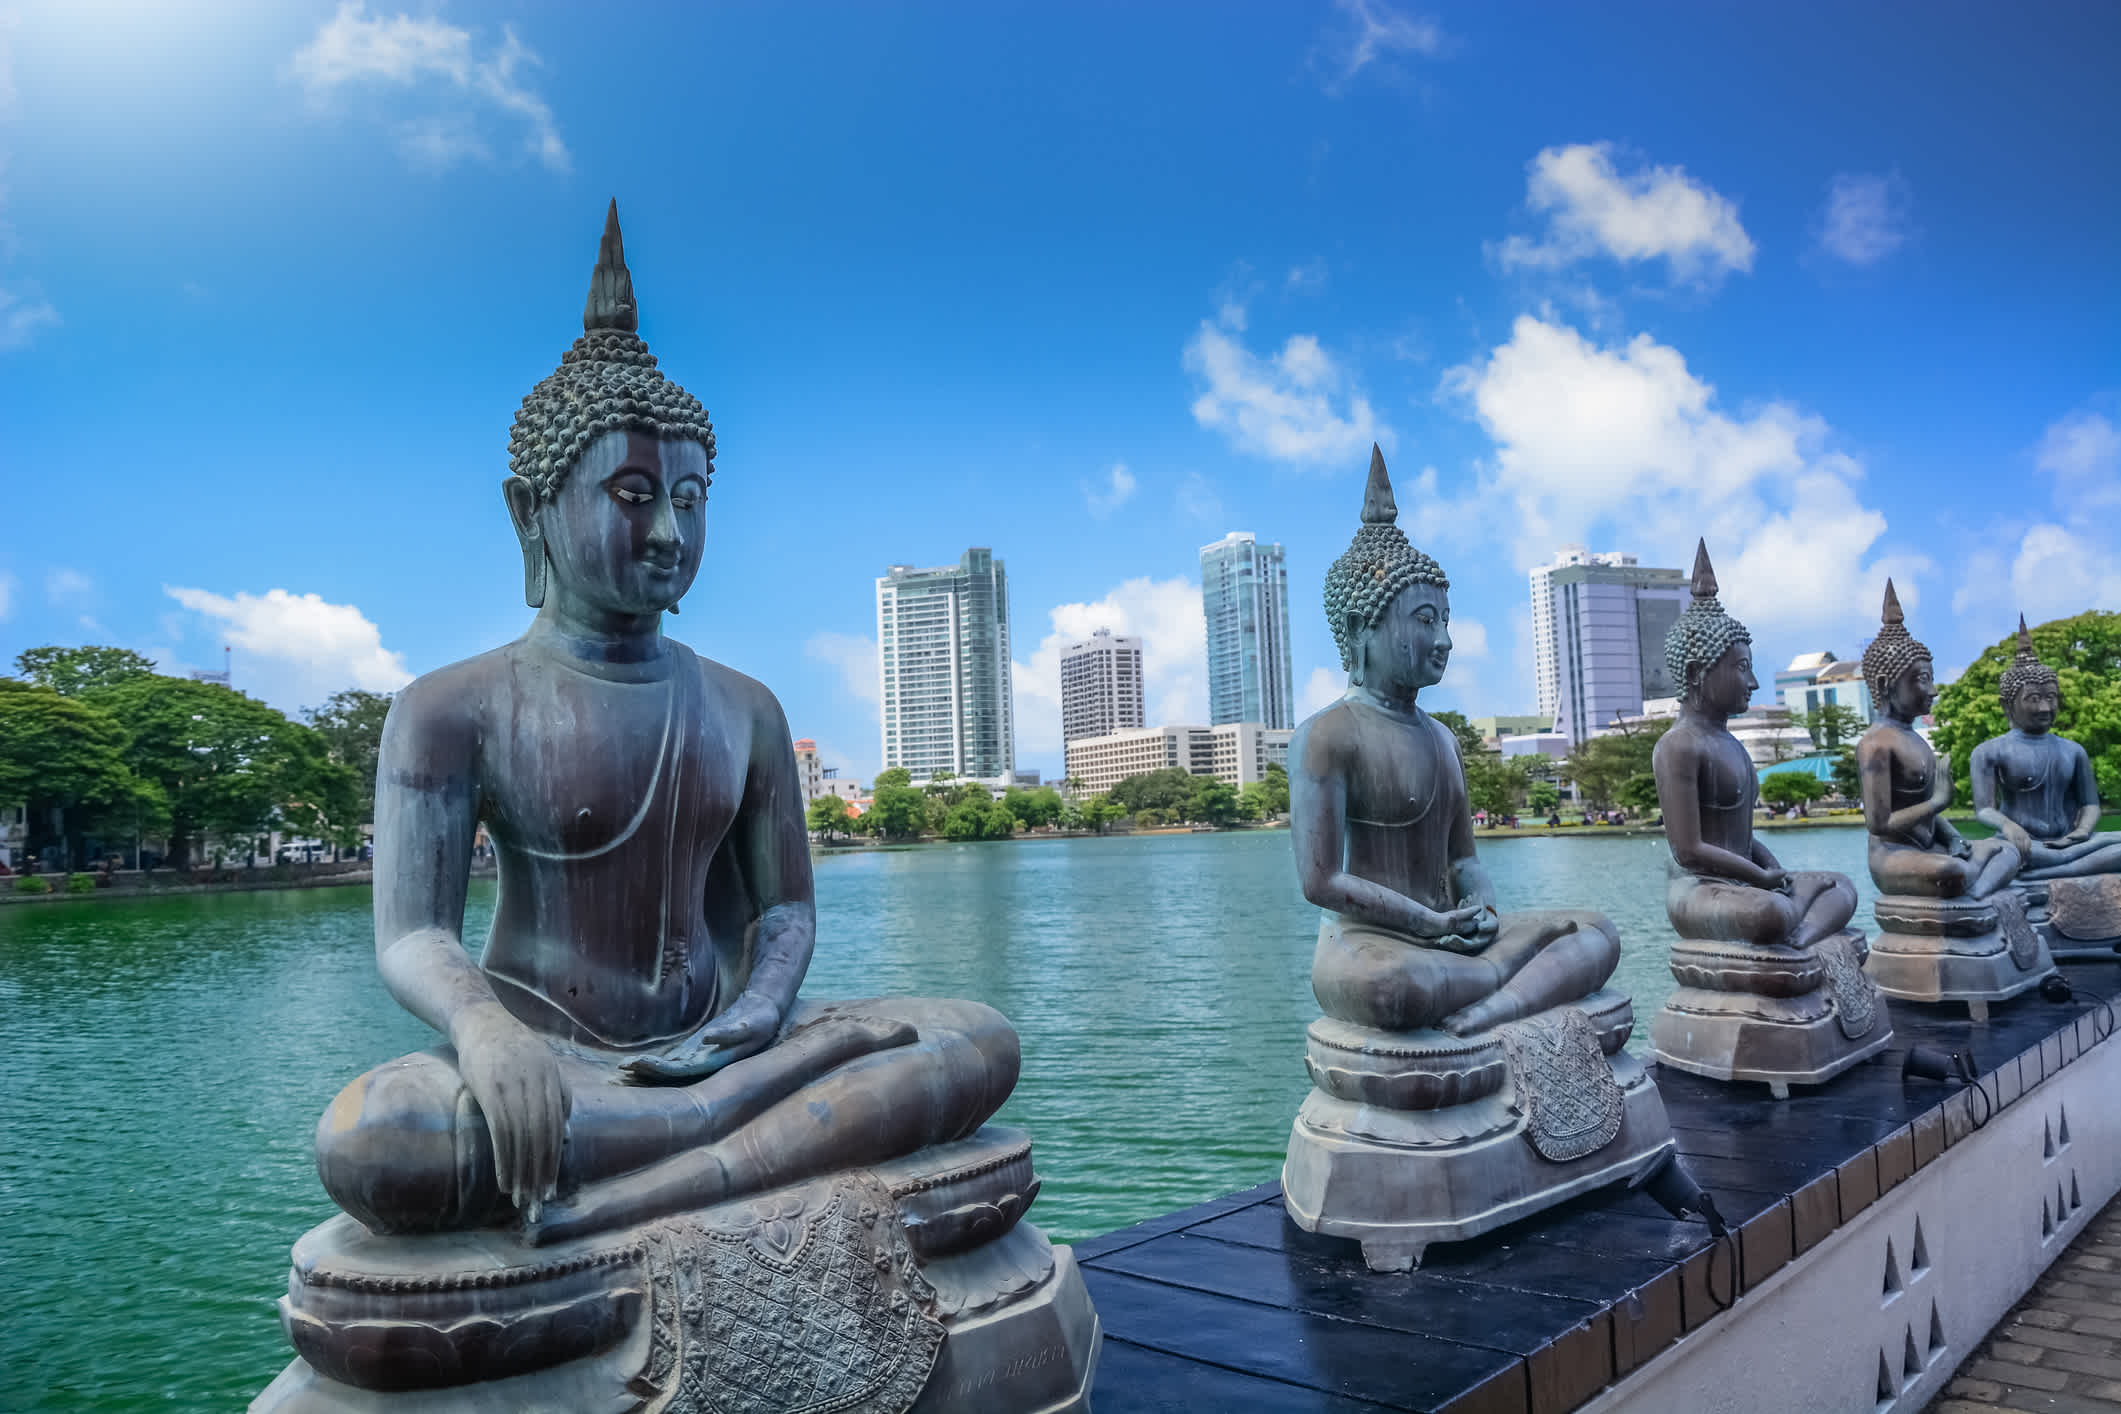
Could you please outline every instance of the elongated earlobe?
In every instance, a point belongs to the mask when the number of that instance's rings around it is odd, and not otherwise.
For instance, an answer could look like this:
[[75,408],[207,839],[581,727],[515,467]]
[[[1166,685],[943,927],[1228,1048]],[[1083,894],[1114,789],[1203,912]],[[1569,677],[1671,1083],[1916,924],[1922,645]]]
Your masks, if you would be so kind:
[[540,496],[528,480],[519,476],[509,476],[503,483],[504,498],[522,550],[524,565],[524,591],[527,607],[541,608],[545,598],[547,574],[547,556],[537,518]]

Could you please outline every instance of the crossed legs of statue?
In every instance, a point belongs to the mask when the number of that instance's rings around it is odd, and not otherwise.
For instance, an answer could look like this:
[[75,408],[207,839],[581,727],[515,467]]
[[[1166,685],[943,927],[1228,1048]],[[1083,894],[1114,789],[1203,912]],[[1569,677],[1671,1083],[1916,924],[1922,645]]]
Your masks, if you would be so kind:
[[2018,878],[2033,880],[2121,872],[2121,835],[2102,832],[2076,844],[2059,848],[2035,840]]
[[1616,969],[1621,951],[1616,928],[1605,916],[1589,910],[1544,910],[1502,915],[1496,937],[1476,954],[1455,951],[1343,920],[1322,928],[1313,968],[1314,992],[1327,1015],[1385,1031],[1407,1031],[1436,1026],[1462,1037],[1586,997],[1603,985]]
[[2017,874],[2022,859],[2013,845],[1997,837],[1969,842],[1969,856],[1962,858],[1946,852],[1881,841],[1873,837],[1867,859],[1880,894],[1947,899],[1954,898],[1983,899],[2007,883]]
[[[978,1003],[895,998],[818,1006],[800,1002],[777,1044],[689,1086],[637,1086],[619,1082],[616,1069],[561,1052],[572,1100],[557,1203],[549,1204],[529,1240],[549,1244],[849,1168],[873,1164],[968,1135],[997,1110],[1013,1089],[1020,1061],[1017,1036],[1001,1014]],[[488,1128],[457,1074],[453,1053],[445,1046],[382,1065],[348,1086],[321,1119],[315,1144],[319,1176],[338,1206],[377,1232],[413,1232],[477,1227],[502,1221],[509,1211],[497,1187]]]
[[1682,938],[1741,942],[1759,946],[1787,946],[1803,950],[1841,931],[1851,920],[1859,903],[1855,887],[1845,876],[1825,871],[1793,871],[1788,891],[1757,888],[1727,880],[1675,873],[1667,890],[1667,912],[1674,929]]

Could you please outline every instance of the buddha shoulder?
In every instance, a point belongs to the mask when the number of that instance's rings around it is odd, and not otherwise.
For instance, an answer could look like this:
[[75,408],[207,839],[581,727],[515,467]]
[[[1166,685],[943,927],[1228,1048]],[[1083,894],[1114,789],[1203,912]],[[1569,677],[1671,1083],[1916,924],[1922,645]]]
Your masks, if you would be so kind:
[[506,692],[512,676],[508,649],[503,647],[436,669],[416,679],[393,695],[385,726],[386,750],[413,751],[425,756],[454,746],[472,751],[482,737],[492,703]]

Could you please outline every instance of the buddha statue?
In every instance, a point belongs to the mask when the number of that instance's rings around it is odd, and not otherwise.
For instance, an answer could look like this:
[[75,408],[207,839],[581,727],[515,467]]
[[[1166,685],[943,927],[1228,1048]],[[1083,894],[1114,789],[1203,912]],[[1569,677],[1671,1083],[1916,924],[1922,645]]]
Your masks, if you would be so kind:
[[[932,1384],[922,1408],[1085,1407],[1097,1323],[1069,1253],[1018,1220],[1036,1192],[1026,1135],[986,1125],[1017,1080],[1020,1042],[1004,1016],[978,1003],[907,998],[819,1003],[798,997],[816,934],[810,856],[789,728],[769,689],[663,635],[702,559],[716,439],[704,408],[663,374],[642,340],[614,201],[592,278],[581,337],[517,412],[503,496],[522,549],[531,626],[515,643],[418,678],[393,701],[381,742],[376,795],[375,922],[383,984],[447,1043],[379,1066],[347,1085],[318,1123],[315,1162],[325,1189],[344,1212],[299,1242],[283,1318],[300,1356],[255,1409],[567,1408],[762,1409],[904,1410]],[[461,936],[474,832],[484,823],[499,864],[492,932],[475,958]]]
[[1894,585],[1887,581],[1880,631],[1862,655],[1864,677],[1880,716],[1856,743],[1856,758],[1869,837],[1867,861],[1880,896],[1873,907],[1880,933],[1865,966],[1882,991],[1896,999],[1921,1002],[1966,1002],[1975,1020],[1985,1020],[1989,1004],[2034,988],[2054,967],[2045,945],[2034,932],[2017,897],[2006,888],[2022,864],[2020,852],[2005,838],[1967,841],[1943,815],[1953,797],[1954,779],[1912,725],[1936,700],[1930,651],[1909,633]]
[[1790,1084],[1820,1084],[1884,1048],[1892,1037],[1882,1000],[1861,970],[1867,952],[1862,933],[1848,927],[1859,898],[1846,876],[1826,871],[1787,871],[1753,831],[1759,781],[1749,753],[1727,728],[1730,716],[1746,711],[1757,688],[1749,631],[1723,609],[1704,541],[1697,548],[1689,605],[1667,633],[1664,656],[1671,679],[1682,687],[1680,716],[1654,748],[1653,767],[1670,853],[1666,905],[1678,938],[1670,966],[1680,986],[1651,1023],[1652,1050],[1660,1063],[1720,1080],[1766,1082],[1775,1098],[1787,1098]]
[[1605,1183],[1638,1178],[1664,1163],[1672,1146],[1662,1102],[1642,1066],[1621,1049],[1633,1025],[1629,999],[1603,988],[1620,959],[1620,938],[1610,919],[1585,909],[1502,913],[1478,854],[1456,737],[1419,706],[1418,692],[1440,680],[1451,652],[1449,582],[1436,562],[1406,540],[1381,452],[1374,447],[1359,532],[1326,577],[1326,611],[1350,681],[1346,696],[1301,724],[1290,746],[1292,844],[1303,895],[1325,911],[1314,954],[1313,990],[1325,1015],[1310,1028],[1306,1058],[1314,1086],[1296,1119],[1283,1178],[1288,1213],[1305,1229],[1358,1239],[1373,1269],[1407,1270],[1429,1243],[1472,1236]]
[[2014,881],[2030,908],[2043,910],[2062,936],[2049,935],[2056,954],[2110,953],[2121,930],[2121,832],[2098,832],[2101,804],[2092,764],[2084,746],[2052,733],[2062,703],[2059,674],[2039,660],[2021,614],[2015,656],[1999,682],[1999,696],[2012,730],[1977,745],[1969,761],[1975,816],[2019,851],[2024,864]]

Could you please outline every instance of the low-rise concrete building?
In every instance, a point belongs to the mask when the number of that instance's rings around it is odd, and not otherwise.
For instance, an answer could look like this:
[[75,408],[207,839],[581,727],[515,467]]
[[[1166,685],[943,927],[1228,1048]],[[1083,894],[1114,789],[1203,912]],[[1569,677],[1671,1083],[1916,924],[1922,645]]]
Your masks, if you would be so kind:
[[1286,766],[1292,730],[1267,727],[1254,721],[1210,726],[1176,725],[1128,730],[1075,740],[1066,744],[1067,776],[1081,781],[1086,793],[1103,793],[1124,779],[1176,767],[1195,775],[1216,777],[1238,788],[1264,778],[1268,765]]

